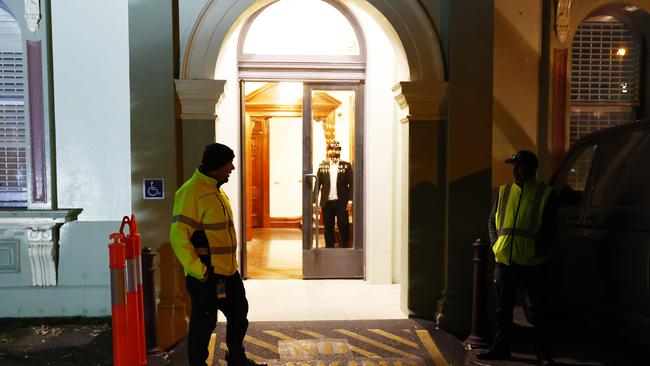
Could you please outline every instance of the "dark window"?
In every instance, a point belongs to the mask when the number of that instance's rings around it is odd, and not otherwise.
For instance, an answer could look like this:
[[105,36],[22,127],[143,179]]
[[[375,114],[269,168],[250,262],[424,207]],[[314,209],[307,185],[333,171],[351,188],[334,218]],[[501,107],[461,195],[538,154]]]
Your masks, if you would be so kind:
[[591,205],[597,208],[632,207],[650,207],[650,134],[646,131],[637,131],[633,133],[609,137],[606,143],[601,146],[601,152],[594,177],[594,186]]
[[561,206],[579,206],[584,198],[584,193],[587,187],[589,174],[598,145],[594,144],[580,148],[574,152],[555,178],[554,186],[558,195],[558,204]]

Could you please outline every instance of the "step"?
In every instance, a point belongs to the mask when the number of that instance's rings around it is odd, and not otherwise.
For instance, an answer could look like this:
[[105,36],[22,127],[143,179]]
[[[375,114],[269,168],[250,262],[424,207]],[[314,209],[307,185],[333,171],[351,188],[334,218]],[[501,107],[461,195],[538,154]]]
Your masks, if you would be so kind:
[[426,362],[421,358],[364,358],[355,357],[351,358],[334,358],[326,360],[319,359],[307,360],[294,360],[290,361],[284,360],[266,360],[268,366],[426,366]]

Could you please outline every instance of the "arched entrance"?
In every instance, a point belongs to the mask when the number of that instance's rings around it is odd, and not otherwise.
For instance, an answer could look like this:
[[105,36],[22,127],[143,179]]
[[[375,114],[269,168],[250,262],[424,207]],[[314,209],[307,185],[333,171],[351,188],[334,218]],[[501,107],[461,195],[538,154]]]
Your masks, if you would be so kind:
[[[295,278],[297,268],[300,278],[364,278],[363,206],[364,188],[363,149],[364,123],[363,92],[366,73],[366,43],[360,26],[353,14],[337,2],[317,0],[281,0],[267,5],[248,18],[238,36],[237,53],[237,67],[244,94],[241,130],[243,198],[245,205],[243,233],[247,244],[242,246],[243,270],[247,278]],[[227,56],[220,56],[216,76],[228,78]],[[339,157],[326,156],[326,146],[335,146]]]
[[[364,26],[364,21],[388,39],[396,54],[402,58],[405,67],[392,70],[394,78],[388,85],[373,85],[369,77],[366,81],[366,143],[363,153],[363,160],[366,167],[364,178],[368,183],[370,177],[383,177],[366,186],[364,228],[365,243],[370,243],[365,254],[366,279],[374,283],[400,282],[404,287],[417,272],[409,269],[408,256],[414,256],[409,251],[408,215],[409,209],[409,176],[413,174],[409,167],[409,121],[418,121],[421,129],[426,123],[443,119],[441,108],[446,87],[438,39],[431,23],[416,1],[405,1],[398,10],[393,7],[390,1],[350,1],[339,2],[353,12]],[[229,56],[237,55],[237,49],[230,42],[239,31],[248,18],[271,1],[256,2],[244,1],[208,2],[198,16],[185,50],[181,73],[182,80],[177,80],[177,91],[183,105],[183,133],[185,141],[193,141],[192,146],[201,146],[200,139],[215,133],[218,140],[231,144],[241,151],[240,130],[231,128],[233,121],[239,121],[240,112],[238,88],[237,65],[226,62]],[[368,128],[376,119],[369,114],[381,109],[377,100],[388,101],[390,122],[380,128]],[[229,194],[233,200],[242,201],[244,184],[238,190],[236,186]],[[443,283],[443,266],[435,266],[436,283]],[[214,104],[219,100],[216,129],[214,125]],[[379,64],[379,57],[374,65],[368,57],[368,72]],[[198,152],[184,146],[185,157]],[[407,303],[407,295],[403,293],[402,303]],[[441,252],[437,258],[443,261],[442,247]],[[215,65],[217,70],[222,69],[224,73],[215,73]],[[432,305],[422,305],[431,311]],[[426,298],[435,299],[436,295],[432,294]],[[393,105],[396,98],[400,107]],[[243,181],[239,175],[234,181]],[[240,227],[246,220],[242,217]]]

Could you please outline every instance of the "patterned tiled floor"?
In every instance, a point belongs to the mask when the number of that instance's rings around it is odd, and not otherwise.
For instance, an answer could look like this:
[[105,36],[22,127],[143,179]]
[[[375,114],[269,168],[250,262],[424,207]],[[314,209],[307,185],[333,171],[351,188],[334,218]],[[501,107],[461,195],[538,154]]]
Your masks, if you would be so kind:
[[[411,320],[386,320],[384,321],[325,321],[303,322],[259,322],[251,323],[245,339],[245,346],[248,357],[256,361],[293,366],[343,366],[347,365],[370,366],[413,366],[418,365],[439,366],[451,364],[440,350],[435,339],[435,331],[428,330]],[[211,343],[213,365],[225,366],[224,357],[226,348],[225,339],[225,323],[219,323]],[[339,343],[349,345],[349,352],[342,353],[335,351],[342,347]],[[287,348],[293,352],[293,359],[287,356]],[[309,354],[317,349],[322,349],[320,353]],[[308,344],[302,348],[300,344]],[[320,364],[315,361],[320,360]]]

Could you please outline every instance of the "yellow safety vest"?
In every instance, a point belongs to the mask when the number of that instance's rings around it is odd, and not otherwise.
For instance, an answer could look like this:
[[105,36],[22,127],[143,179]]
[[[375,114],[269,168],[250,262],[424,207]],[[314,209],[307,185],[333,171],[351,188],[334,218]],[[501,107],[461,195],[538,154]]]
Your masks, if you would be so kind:
[[[170,233],[171,245],[177,257],[183,266],[186,274],[202,280],[206,268],[206,264],[210,262],[214,272],[223,275],[232,275],[237,271],[238,265],[236,256],[237,244],[232,211],[229,200],[222,189],[217,188],[217,180],[203,174],[197,169],[191,178],[183,184],[175,194],[173,212],[173,218]],[[189,240],[196,238],[198,234],[207,239],[207,245],[197,245],[196,240]]]
[[494,253],[496,262],[508,265],[512,263],[530,266],[542,264],[547,258],[535,256],[535,244],[542,221],[544,209],[552,189],[544,184],[531,179],[521,187],[515,184],[502,185],[499,190],[498,206],[496,211],[495,220],[498,238],[492,248]]

